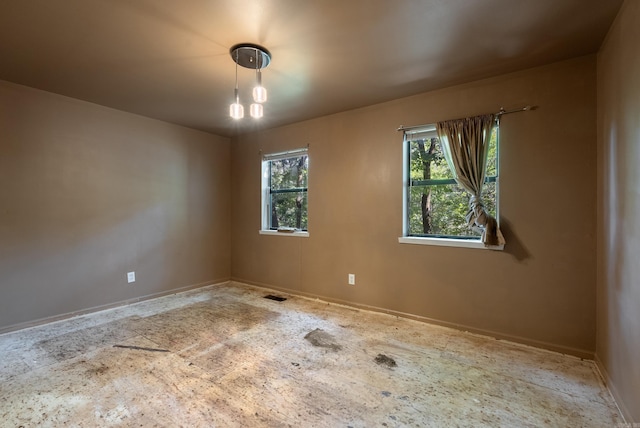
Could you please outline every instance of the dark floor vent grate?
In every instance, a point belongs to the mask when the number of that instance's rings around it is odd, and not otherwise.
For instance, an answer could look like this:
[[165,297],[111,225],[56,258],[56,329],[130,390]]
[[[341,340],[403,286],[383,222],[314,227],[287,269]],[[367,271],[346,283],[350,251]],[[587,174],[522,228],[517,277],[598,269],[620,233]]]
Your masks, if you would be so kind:
[[264,298],[280,302],[287,300],[286,298],[278,296],[272,295],[266,295],[268,296],[264,296]]

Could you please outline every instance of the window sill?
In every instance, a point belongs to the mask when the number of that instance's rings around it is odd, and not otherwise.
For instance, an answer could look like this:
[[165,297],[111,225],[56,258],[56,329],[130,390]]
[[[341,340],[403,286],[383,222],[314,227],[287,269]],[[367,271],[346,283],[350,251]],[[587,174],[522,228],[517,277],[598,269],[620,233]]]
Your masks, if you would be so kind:
[[467,240],[444,238],[409,237],[399,237],[397,242],[404,244],[426,245],[469,248],[488,250],[494,250],[501,251],[504,249],[504,245],[486,247],[480,240]]
[[259,230],[259,234],[262,235],[282,236],[295,237],[309,237],[309,233],[306,231],[283,232],[281,232],[274,230]]

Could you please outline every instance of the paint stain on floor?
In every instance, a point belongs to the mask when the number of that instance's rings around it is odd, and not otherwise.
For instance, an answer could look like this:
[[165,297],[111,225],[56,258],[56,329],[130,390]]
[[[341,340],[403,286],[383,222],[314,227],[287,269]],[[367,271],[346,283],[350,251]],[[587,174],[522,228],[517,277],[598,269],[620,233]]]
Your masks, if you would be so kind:
[[379,365],[382,365],[391,368],[396,367],[397,365],[396,361],[394,359],[383,354],[379,354],[375,357],[374,361]]
[[338,344],[333,336],[320,328],[316,328],[316,329],[308,333],[304,338],[308,341],[314,346],[329,349],[334,351],[338,351],[342,349],[342,346]]

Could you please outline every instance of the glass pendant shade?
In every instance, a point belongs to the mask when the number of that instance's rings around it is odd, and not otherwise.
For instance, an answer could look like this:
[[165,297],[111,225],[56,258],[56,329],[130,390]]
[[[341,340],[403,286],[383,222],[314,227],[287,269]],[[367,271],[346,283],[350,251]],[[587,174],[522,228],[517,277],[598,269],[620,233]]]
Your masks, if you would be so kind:
[[258,103],[263,103],[267,101],[267,89],[261,86],[257,86],[253,88],[253,97],[255,102]]
[[263,115],[263,108],[262,104],[253,103],[250,107],[250,113],[251,117],[256,118],[261,118]]
[[236,88],[234,89],[234,93],[235,103],[230,104],[230,117],[234,119],[240,119],[244,117],[244,110],[243,106],[239,102],[239,97],[237,85],[237,65],[236,67]]
[[234,119],[240,119],[244,117],[244,109],[242,105],[237,102],[230,105],[230,116]]

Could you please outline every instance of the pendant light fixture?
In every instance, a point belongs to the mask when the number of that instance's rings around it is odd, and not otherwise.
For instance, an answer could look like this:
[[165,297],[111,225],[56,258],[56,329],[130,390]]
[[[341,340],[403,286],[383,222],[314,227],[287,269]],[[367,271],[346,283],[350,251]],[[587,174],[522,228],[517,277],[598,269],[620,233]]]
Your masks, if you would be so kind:
[[254,102],[250,106],[250,115],[254,118],[259,118],[263,116],[263,104],[267,99],[267,91],[262,85],[262,75],[261,70],[269,65],[271,61],[271,55],[268,50],[261,46],[247,43],[243,43],[232,46],[230,52],[232,58],[236,64],[236,73],[234,95],[234,102],[230,107],[230,116],[235,119],[240,119],[244,117],[244,108],[240,102],[238,87],[238,77],[237,70],[239,65],[245,68],[254,69],[256,72],[256,84],[253,90],[253,96]]
[[230,116],[234,119],[240,119],[244,117],[244,110],[243,106],[239,102],[238,78],[237,68],[238,64],[237,59],[237,51],[236,54],[235,78],[234,100],[235,102],[230,105]]

